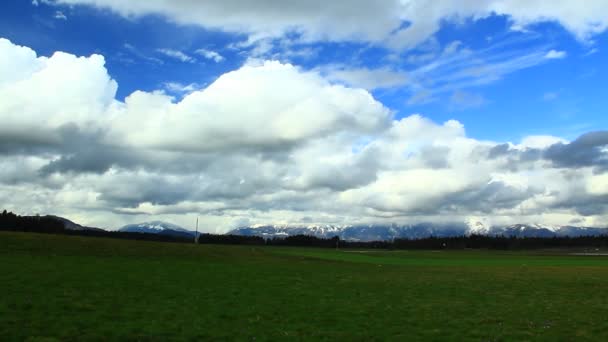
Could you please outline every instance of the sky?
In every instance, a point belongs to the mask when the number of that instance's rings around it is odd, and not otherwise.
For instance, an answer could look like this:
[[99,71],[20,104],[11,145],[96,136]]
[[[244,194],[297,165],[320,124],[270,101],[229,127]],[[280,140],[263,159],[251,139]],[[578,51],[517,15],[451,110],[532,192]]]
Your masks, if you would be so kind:
[[277,1],[219,0],[4,0],[0,6],[0,199],[6,209],[22,214],[58,214],[82,224],[112,229],[134,222],[164,220],[192,228],[198,215],[206,232],[221,233],[237,227],[263,224],[332,225],[438,222],[483,222],[489,225],[524,223],[608,227],[608,26],[608,0],[569,1],[511,0],[424,1],[420,0]]

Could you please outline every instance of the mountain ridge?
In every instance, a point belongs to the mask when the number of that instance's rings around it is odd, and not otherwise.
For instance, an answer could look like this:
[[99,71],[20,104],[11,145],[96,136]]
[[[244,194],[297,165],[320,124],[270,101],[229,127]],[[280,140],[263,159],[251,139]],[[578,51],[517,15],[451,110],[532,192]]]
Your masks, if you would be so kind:
[[[554,226],[538,224],[515,224],[503,226],[490,225],[486,222],[470,220],[466,222],[446,223],[422,223],[401,225],[397,224],[337,225],[302,224],[297,225],[283,224],[268,225],[260,224],[237,228],[229,231],[224,235],[259,236],[266,238],[283,238],[296,235],[305,235],[328,239],[337,236],[342,240],[367,242],[368,241],[389,241],[395,239],[420,239],[433,236],[439,238],[475,235],[540,238],[591,236],[608,236],[608,228],[587,227],[567,225],[561,226]],[[194,238],[195,232],[184,228],[178,225],[158,220],[125,225],[116,230],[117,232],[154,234],[185,238]],[[62,221],[65,230],[80,231],[107,231],[99,228],[83,226],[63,217],[52,215],[40,216]]]
[[583,227],[571,226],[548,226],[537,224],[516,224],[505,226],[489,226],[481,224],[454,223],[448,224],[418,223],[420,224],[400,225],[393,224],[387,225],[349,225],[345,226],[321,225],[258,225],[233,229],[226,234],[232,235],[259,236],[267,238],[279,238],[296,235],[308,235],[320,238],[330,238],[337,236],[344,240],[357,241],[387,241],[400,238],[411,239],[417,239],[429,237],[447,237],[476,235],[542,238],[560,237],[593,236],[608,235],[608,228]]

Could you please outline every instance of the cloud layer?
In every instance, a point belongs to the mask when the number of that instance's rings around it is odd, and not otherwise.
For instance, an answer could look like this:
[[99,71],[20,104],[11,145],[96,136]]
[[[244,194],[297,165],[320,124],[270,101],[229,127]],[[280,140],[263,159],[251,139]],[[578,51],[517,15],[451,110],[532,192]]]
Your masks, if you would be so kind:
[[549,21],[558,22],[581,41],[588,41],[596,34],[604,31],[608,26],[608,17],[605,0],[586,0],[584,5],[568,0],[545,1],[541,0],[471,0],[456,2],[449,0],[426,1],[422,0],[384,0],[381,5],[373,1],[363,0],[335,1],[280,1],[212,0],[202,1],[180,0],[55,0],[55,3],[71,5],[81,4],[107,8],[127,17],[160,14],[172,21],[182,24],[193,24],[216,30],[247,34],[252,42],[265,38],[275,38],[295,33],[300,35],[303,41],[362,41],[376,43],[400,49],[414,46],[426,40],[439,30],[442,21],[460,21],[471,18],[478,19],[494,14],[508,17],[514,29],[523,29],[536,23]]
[[293,222],[347,224],[374,222],[415,222],[423,220],[465,220],[476,216],[500,223],[540,221],[557,224],[575,222],[591,225],[604,225],[608,216],[608,131],[590,132],[571,142],[551,136],[527,137],[518,143],[482,141],[468,137],[462,123],[452,120],[440,124],[416,114],[399,119],[366,90],[332,83],[330,76],[275,61],[250,63],[223,75],[205,88],[193,89],[179,101],[161,91],[150,92],[136,91],[123,101],[116,99],[117,84],[109,75],[102,56],[79,57],[59,51],[50,57],[39,57],[30,49],[0,38],[0,182],[0,200],[19,212],[63,214],[88,224],[112,227],[150,215],[159,215],[190,227],[189,219],[198,214],[204,215],[208,231],[224,231],[240,224]]

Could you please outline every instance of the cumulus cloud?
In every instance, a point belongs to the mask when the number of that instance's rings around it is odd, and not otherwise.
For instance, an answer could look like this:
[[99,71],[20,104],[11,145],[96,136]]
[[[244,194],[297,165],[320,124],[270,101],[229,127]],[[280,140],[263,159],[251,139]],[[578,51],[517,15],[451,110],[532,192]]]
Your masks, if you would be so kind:
[[568,142],[567,140],[557,137],[544,135],[536,136],[527,136],[521,141],[520,146],[525,149],[544,149],[551,146],[555,144],[567,144]]
[[74,123],[83,128],[91,128],[108,118],[101,116],[114,103],[118,84],[108,75],[104,66],[105,60],[103,56],[77,57],[68,53],[56,52],[50,57],[37,57],[34,51],[25,47],[16,46],[6,39],[0,39],[0,49],[4,58],[0,58],[0,87],[2,95],[0,109],[4,123],[0,128],[0,132],[13,132],[24,128],[55,129],[67,124]]
[[145,1],[123,0],[56,0],[54,3],[72,5],[80,4],[109,8],[127,17],[159,14],[177,23],[199,25],[207,28],[247,34],[254,41],[270,37],[281,37],[288,33],[298,33],[304,41],[361,41],[377,43],[400,49],[415,46],[426,40],[438,31],[443,20],[460,21],[466,19],[481,19],[493,14],[508,16],[514,28],[524,28],[539,22],[550,21],[559,23],[580,40],[587,41],[597,34],[606,30],[608,23],[604,0],[588,0],[583,4],[565,0],[549,2],[541,0],[522,1],[516,0],[473,0],[464,2],[411,0],[405,1],[394,0],[384,1],[381,5],[367,0],[334,1],[330,3],[323,1],[305,1],[255,2],[239,0],[222,1],[158,0]]
[[546,149],[544,155],[546,159],[550,160],[558,167],[578,168],[585,167],[596,167],[603,171],[608,170],[608,157],[606,149],[608,146],[608,131],[597,131],[584,134],[569,144],[559,143],[552,145]]
[[[271,149],[275,146],[288,146],[308,139],[337,133],[360,134],[372,133],[387,125],[390,119],[390,112],[365,91],[331,84],[315,73],[303,72],[291,65],[277,62],[267,62],[259,66],[245,66],[238,70],[224,74],[206,88],[188,95],[178,103],[173,103],[171,98],[157,93],[136,92],[125,99],[125,103],[117,108],[114,115],[117,119],[111,130],[118,136],[125,139],[125,143],[140,146],[178,150],[205,151],[226,148],[249,149],[253,147],[262,147]],[[139,130],[132,131],[133,125],[139,125]],[[235,95],[240,100],[234,101]]]
[[117,84],[109,75],[102,56],[79,57],[59,51],[49,57],[38,57],[34,51],[0,39],[0,147],[0,199],[11,211],[64,214],[85,224],[113,227],[154,214],[187,225],[189,216],[204,215],[207,231],[222,232],[241,222],[262,223],[298,222],[339,224],[444,220],[465,220],[470,217],[487,217],[493,222],[541,222],[558,224],[576,220],[592,225],[607,217],[605,178],[608,168],[608,133],[590,132],[571,142],[552,136],[527,137],[516,143],[475,140],[467,135],[464,125],[452,119],[441,124],[417,114],[398,118],[366,90],[334,83],[318,71],[306,71],[290,64],[272,61],[246,65],[225,74],[206,87],[193,90],[178,101],[162,91],[136,91],[123,101],[116,99]]

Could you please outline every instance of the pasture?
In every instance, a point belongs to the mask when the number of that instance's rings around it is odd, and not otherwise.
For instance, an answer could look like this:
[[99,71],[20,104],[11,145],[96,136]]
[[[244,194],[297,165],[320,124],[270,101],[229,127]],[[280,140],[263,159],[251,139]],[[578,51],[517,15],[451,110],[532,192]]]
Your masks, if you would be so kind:
[[484,341],[531,340],[608,340],[608,257],[572,255],[564,251],[520,252],[476,251],[371,251],[181,244],[37,234],[0,232],[0,340],[61,341],[131,340],[148,341],[181,340],[240,340],[244,341],[309,340],[480,340]]

